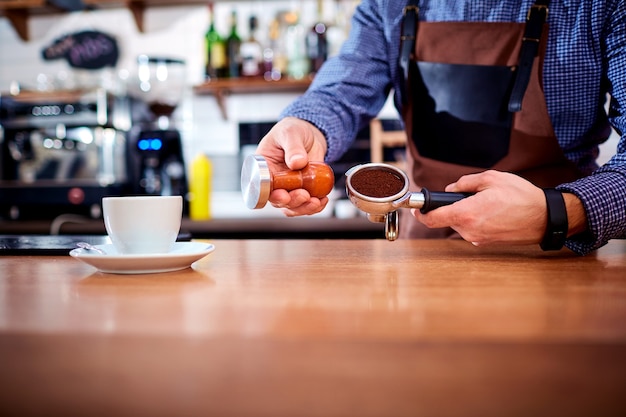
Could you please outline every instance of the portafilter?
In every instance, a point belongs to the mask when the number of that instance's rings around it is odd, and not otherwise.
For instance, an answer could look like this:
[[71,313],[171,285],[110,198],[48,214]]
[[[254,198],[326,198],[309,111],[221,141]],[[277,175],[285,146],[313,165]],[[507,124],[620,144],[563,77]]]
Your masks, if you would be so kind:
[[388,241],[396,240],[399,233],[399,223],[397,210],[401,208],[412,208],[419,209],[423,214],[440,207],[454,203],[470,195],[465,193],[439,192],[432,192],[424,188],[419,192],[409,192],[409,178],[402,170],[392,165],[381,163],[368,163],[352,167],[346,173],[346,189],[347,195],[352,204],[365,213],[370,221],[376,223],[385,223],[385,235]]

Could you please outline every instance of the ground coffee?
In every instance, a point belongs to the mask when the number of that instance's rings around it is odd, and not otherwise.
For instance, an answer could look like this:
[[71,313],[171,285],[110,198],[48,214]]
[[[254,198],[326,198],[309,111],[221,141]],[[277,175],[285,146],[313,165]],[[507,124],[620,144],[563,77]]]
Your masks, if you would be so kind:
[[354,173],[350,179],[350,184],[354,190],[364,196],[376,198],[383,198],[392,196],[400,192],[404,188],[405,182],[403,178],[396,173],[385,169],[363,169]]

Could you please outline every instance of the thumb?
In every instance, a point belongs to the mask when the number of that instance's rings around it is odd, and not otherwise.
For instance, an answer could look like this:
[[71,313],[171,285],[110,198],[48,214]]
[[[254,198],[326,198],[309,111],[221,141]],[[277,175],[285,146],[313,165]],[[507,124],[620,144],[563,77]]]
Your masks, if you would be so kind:
[[308,156],[306,151],[304,147],[299,141],[294,143],[288,143],[284,148],[285,158],[285,162],[288,167],[293,170],[299,170],[304,168],[308,163]]
[[306,122],[297,118],[287,117],[279,122],[274,130],[276,131],[275,141],[280,149],[281,147],[284,154],[283,158],[285,163],[289,169],[296,170],[302,169],[308,164],[309,160],[307,144],[311,140],[306,137],[311,134],[309,124]]
[[282,149],[284,162],[289,169],[296,170],[304,168],[309,162],[309,160],[323,160],[326,152],[326,141],[322,132],[312,124],[303,120],[291,117],[287,117],[279,122],[272,130],[274,142],[277,148]]

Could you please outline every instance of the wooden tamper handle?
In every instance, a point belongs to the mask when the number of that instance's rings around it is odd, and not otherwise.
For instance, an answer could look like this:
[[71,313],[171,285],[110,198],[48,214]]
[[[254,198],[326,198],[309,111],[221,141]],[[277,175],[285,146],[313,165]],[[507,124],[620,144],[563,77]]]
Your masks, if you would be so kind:
[[271,192],[275,189],[283,189],[290,191],[301,188],[307,190],[311,196],[319,198],[325,197],[332,191],[334,184],[334,174],[330,166],[322,162],[311,162],[301,170],[290,170],[271,173],[265,159],[259,155],[250,155],[243,162],[241,177],[241,189],[246,206],[251,209],[256,209],[264,207],[268,200]]

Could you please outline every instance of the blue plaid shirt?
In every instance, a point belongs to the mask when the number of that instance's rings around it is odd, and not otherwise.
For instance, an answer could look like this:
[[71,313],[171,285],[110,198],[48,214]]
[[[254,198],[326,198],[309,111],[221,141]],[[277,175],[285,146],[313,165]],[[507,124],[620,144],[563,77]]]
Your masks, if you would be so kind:
[[[577,253],[585,254],[614,238],[626,238],[626,82],[626,2],[622,0],[553,0],[550,5],[548,21],[550,28],[544,71],[544,88],[549,113],[560,145],[567,157],[588,175],[580,180],[559,186],[561,190],[573,193],[581,199],[587,212],[590,233],[568,239],[566,245]],[[339,55],[329,60],[316,77],[310,89],[283,112],[283,116],[295,116],[309,121],[325,133],[328,143],[327,161],[336,160],[348,149],[357,132],[379,113],[390,91],[400,91],[401,74],[398,64],[400,28],[405,0],[362,0],[353,17],[350,35]],[[509,21],[523,22],[534,0],[421,0],[420,5],[420,19],[427,21]],[[602,167],[597,167],[598,144],[606,140],[608,134],[604,107],[607,95],[611,96],[609,121],[621,136],[616,155]],[[401,109],[401,99],[397,93],[394,98],[397,109]]]

